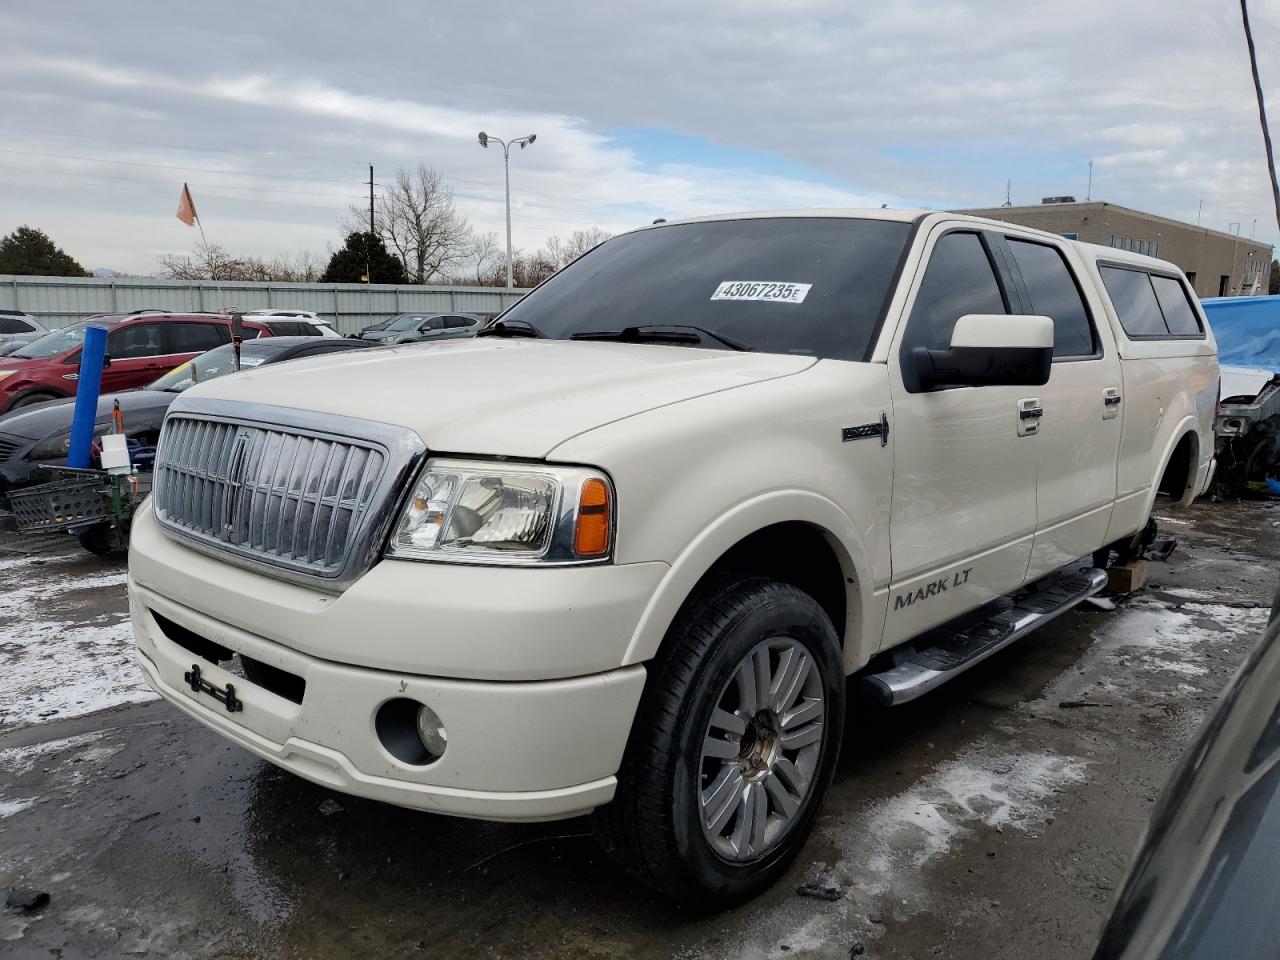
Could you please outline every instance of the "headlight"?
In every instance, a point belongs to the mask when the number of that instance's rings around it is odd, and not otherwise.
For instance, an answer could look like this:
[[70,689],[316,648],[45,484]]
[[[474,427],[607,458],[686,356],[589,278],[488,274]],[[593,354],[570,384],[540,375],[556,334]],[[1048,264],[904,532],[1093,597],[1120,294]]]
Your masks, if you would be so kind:
[[42,439],[26,456],[26,460],[37,461],[48,459],[56,459],[66,457],[69,449],[70,441],[70,431]]
[[388,556],[407,559],[500,564],[576,564],[609,560],[612,547],[613,509],[611,484],[603,474],[587,468],[505,464],[487,461],[433,459],[427,462],[396,525],[387,552]]

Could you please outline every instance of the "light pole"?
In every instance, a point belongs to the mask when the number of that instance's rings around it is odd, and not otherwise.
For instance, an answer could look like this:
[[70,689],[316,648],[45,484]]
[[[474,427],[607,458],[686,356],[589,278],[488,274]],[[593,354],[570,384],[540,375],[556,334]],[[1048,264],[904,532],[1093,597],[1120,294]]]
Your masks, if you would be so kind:
[[518,144],[522,150],[536,141],[536,135],[532,134],[508,141],[504,141],[496,137],[492,137],[481,131],[478,136],[479,144],[486,149],[490,142],[496,142],[502,146],[504,157],[504,169],[506,193],[506,245],[507,289],[513,288],[513,276],[509,166],[509,149],[511,145]]

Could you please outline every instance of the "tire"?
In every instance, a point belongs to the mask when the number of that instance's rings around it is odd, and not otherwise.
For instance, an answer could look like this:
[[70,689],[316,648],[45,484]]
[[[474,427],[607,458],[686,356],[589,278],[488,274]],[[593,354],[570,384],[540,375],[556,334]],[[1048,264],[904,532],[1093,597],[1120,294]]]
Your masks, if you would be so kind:
[[104,522],[95,524],[77,537],[82,547],[91,553],[104,558],[113,559],[124,558],[127,554],[127,544],[114,524]]
[[[823,609],[807,594],[791,585],[761,578],[735,578],[719,581],[686,603],[669,632],[662,652],[653,663],[621,767],[614,800],[593,813],[593,831],[608,855],[628,873],[666,897],[699,910],[718,909],[749,898],[771,885],[786,869],[804,843],[831,782],[843,732],[845,681],[838,637]],[[748,701],[749,689],[763,686],[747,675],[763,650],[772,684],[781,687],[780,676],[792,677],[790,705],[777,712],[778,697]],[[794,749],[782,743],[783,735],[793,742],[810,740]]]
[[61,399],[59,395],[50,393],[36,392],[24,395],[11,404],[9,411],[52,400]]

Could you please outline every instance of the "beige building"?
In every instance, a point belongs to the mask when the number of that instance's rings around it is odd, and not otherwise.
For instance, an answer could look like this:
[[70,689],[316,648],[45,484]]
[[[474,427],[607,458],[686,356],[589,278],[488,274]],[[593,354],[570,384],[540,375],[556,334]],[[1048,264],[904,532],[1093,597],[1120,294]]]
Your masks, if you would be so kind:
[[1007,221],[1096,244],[1121,248],[1171,261],[1185,271],[1200,297],[1266,294],[1272,258],[1272,246],[1231,234],[1103,202],[1077,202],[1072,198],[1048,198],[1039,205],[968,209],[957,212]]

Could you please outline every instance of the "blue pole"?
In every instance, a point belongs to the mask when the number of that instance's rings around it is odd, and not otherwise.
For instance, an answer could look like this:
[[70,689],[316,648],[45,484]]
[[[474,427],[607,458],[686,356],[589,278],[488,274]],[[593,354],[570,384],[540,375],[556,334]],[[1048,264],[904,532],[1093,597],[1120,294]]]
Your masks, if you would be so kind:
[[81,355],[80,368],[67,463],[70,468],[87,468],[89,464],[104,362],[107,330],[102,326],[86,326]]

